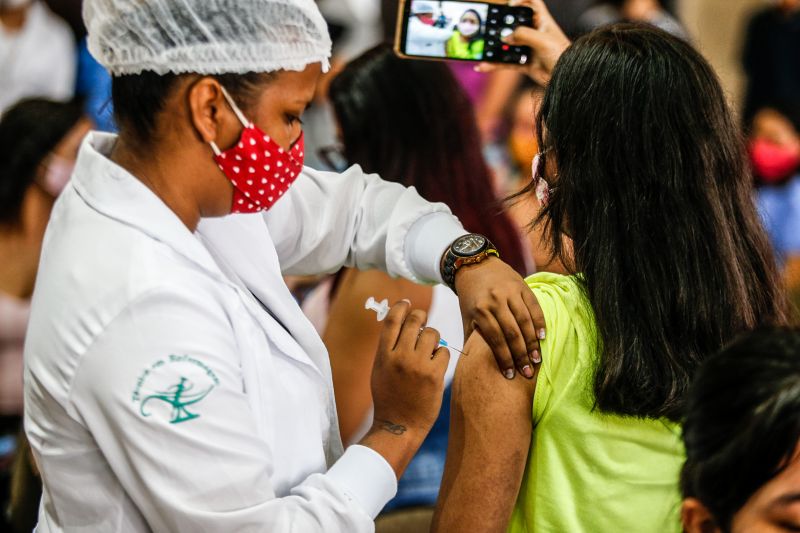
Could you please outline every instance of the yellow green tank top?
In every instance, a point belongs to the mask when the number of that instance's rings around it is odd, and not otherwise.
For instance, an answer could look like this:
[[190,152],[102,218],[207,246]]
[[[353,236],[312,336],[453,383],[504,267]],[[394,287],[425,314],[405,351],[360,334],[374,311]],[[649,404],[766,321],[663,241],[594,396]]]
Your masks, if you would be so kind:
[[540,272],[526,279],[541,305],[547,324],[547,338],[542,344],[543,362],[538,375],[532,410],[534,429],[526,470],[508,530],[513,533],[528,532],[629,532],[644,533],[680,532],[678,479],[684,456],[679,425],[663,419],[641,419],[604,414],[594,409],[593,379],[597,356],[597,337],[593,314],[576,278]]
[[483,58],[484,44],[484,39],[476,39],[473,43],[463,42],[460,33],[456,29],[452,36],[446,43],[446,57],[450,58],[479,60]]

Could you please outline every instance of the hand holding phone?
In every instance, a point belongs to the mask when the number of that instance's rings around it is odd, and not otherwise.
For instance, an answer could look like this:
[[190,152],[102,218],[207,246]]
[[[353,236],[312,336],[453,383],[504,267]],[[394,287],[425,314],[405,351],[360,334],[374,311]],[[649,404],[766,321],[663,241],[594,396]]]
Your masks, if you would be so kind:
[[[524,68],[528,75],[539,84],[543,86],[549,82],[554,67],[563,52],[570,46],[571,42],[549,12],[542,0],[511,0],[510,5],[515,6],[529,6],[534,12],[534,28],[521,26],[516,28],[514,32],[504,40],[507,44],[530,47],[532,51],[532,58]],[[476,69],[487,73],[501,67],[497,64],[482,62]]]
[[560,57],[571,44],[570,40],[549,12],[543,0],[511,0],[510,5],[529,6],[534,12],[534,28],[518,28],[509,38],[508,42],[517,45],[529,46],[533,52],[533,58],[532,67],[538,66],[541,71],[546,74],[548,79]]
[[518,26],[533,27],[533,10],[527,6],[513,6],[488,2],[466,1],[403,0],[399,6],[398,27],[394,48],[399,56],[411,58],[466,61],[524,65],[529,63],[532,57],[530,47],[505,43],[502,39],[508,38]]

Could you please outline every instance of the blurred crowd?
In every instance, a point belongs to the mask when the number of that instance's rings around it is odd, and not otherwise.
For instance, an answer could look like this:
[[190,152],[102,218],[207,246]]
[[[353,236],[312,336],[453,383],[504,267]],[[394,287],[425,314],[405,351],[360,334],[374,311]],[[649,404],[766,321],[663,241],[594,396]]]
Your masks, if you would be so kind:
[[[465,226],[490,238],[504,253],[504,259],[522,275],[538,271],[565,272],[565,265],[543,245],[542,228],[530,225],[538,210],[526,196],[504,207],[503,200],[528,187],[533,175],[531,162],[539,151],[535,123],[545,87],[515,70],[477,72],[473,62],[404,61],[392,52],[398,4],[396,0],[318,0],[334,42],[332,68],[319,83],[313,106],[304,115],[307,166],[339,172],[355,164],[386,179],[414,187],[428,200],[447,203]],[[52,206],[71,175],[82,138],[91,129],[114,131],[110,76],[88,53],[78,0],[0,0],[0,188],[0,506],[0,531],[30,531],[36,521],[40,485],[21,430],[23,343],[42,241]],[[753,175],[753,194],[784,274],[786,290],[800,302],[800,0],[780,0],[754,12],[742,31],[744,46],[739,52],[748,87],[739,111]],[[446,339],[464,339],[457,298],[448,288],[421,286],[377,272],[346,269],[331,276],[289,279],[291,289],[320,333],[330,353],[342,436],[345,442],[358,442],[370,424],[372,408],[369,375],[380,333],[379,324],[352,312],[376,292],[394,301],[405,298],[424,305]],[[398,494],[378,521],[379,531],[414,531],[410,525],[431,520],[425,510],[435,505],[444,469],[450,414],[449,388],[457,358],[453,358],[446,379],[448,387],[439,420],[400,482]],[[646,22],[691,41],[673,2],[654,0],[555,0],[547,2],[559,24],[572,39],[607,24],[623,21]],[[463,34],[474,21],[465,15],[460,22]]]

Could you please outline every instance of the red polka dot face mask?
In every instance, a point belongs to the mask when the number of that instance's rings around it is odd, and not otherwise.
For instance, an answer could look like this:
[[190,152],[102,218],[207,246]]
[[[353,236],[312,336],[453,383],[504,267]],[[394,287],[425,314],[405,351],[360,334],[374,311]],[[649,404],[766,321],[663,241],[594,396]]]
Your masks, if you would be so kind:
[[240,139],[234,146],[222,152],[214,142],[210,143],[215,155],[214,160],[233,186],[233,196],[232,213],[253,213],[270,209],[286,192],[302,171],[304,154],[304,138],[302,133],[296,142],[286,151],[253,123],[248,121],[223,86],[222,92],[234,112],[244,126]]

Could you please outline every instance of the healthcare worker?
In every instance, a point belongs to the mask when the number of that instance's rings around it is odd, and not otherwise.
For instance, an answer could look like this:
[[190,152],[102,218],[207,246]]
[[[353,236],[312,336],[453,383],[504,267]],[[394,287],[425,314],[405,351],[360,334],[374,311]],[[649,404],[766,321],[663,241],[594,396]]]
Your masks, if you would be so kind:
[[488,239],[466,233],[444,205],[427,203],[415,192],[353,168],[340,175],[303,168],[303,139],[299,117],[312,98],[320,72],[327,69],[331,40],[313,0],[86,0],[83,7],[90,51],[113,76],[113,99],[120,135],[90,133],[82,146],[73,178],[54,208],[44,242],[25,354],[25,425],[44,484],[38,531],[373,531],[373,519],[396,490],[396,481],[437,417],[448,353],[437,347],[438,333],[424,327],[425,315],[398,301],[389,313],[372,373],[376,424],[359,444],[342,450],[326,348],[283,284],[282,273],[301,274],[335,271],[341,267],[376,268],[414,280],[447,283],[457,290],[468,330],[474,323],[496,348],[500,370],[513,379],[515,368],[529,378],[541,314],[521,279],[497,257]]
[[454,34],[452,28],[442,28],[435,26],[434,7],[432,2],[420,0],[412,1],[411,10],[411,16],[409,20],[407,31],[406,53],[410,55],[438,57],[445,57],[445,44]]

